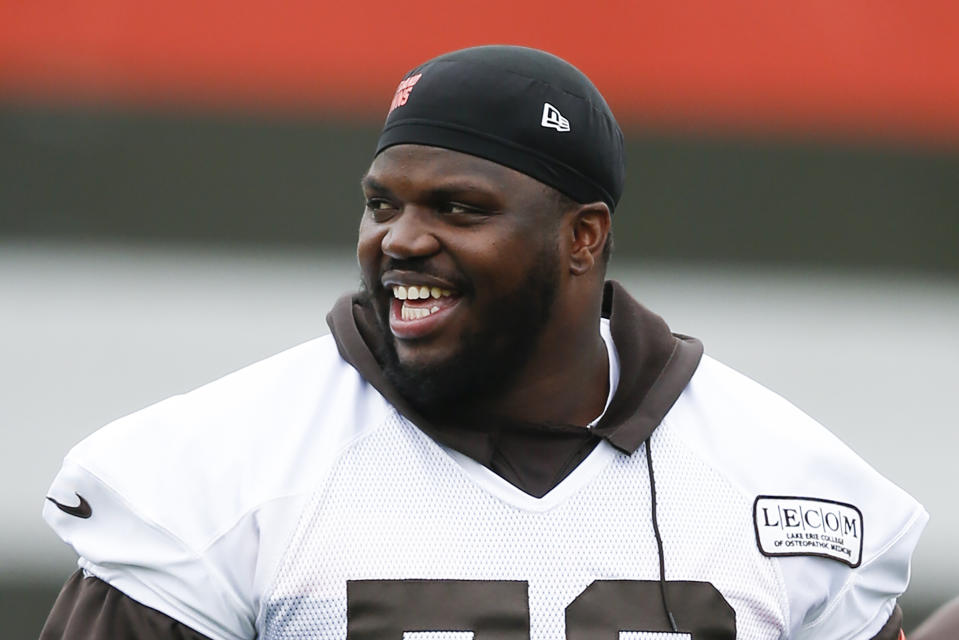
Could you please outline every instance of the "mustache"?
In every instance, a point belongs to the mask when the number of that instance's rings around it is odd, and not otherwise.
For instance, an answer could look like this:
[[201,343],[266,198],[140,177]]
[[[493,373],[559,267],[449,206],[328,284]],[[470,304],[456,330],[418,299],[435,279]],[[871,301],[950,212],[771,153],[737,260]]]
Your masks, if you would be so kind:
[[367,289],[382,289],[382,275],[390,271],[401,271],[429,276],[449,282],[461,293],[465,294],[471,289],[469,284],[461,274],[438,268],[430,262],[429,258],[419,259],[388,258],[381,266],[375,282],[365,283]]

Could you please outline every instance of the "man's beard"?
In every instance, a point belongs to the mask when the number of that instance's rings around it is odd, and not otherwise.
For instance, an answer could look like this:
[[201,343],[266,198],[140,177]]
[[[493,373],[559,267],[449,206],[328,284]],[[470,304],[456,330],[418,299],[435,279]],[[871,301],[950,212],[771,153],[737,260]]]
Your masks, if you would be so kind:
[[[427,364],[403,364],[398,357],[393,336],[389,328],[389,305],[384,311],[376,313],[377,323],[384,337],[376,353],[388,381],[412,406],[425,415],[441,415],[445,413],[481,409],[485,401],[497,395],[513,383],[536,348],[550,318],[558,287],[558,257],[551,247],[544,247],[524,281],[514,290],[488,305],[486,314],[478,319],[480,328],[462,336],[459,351],[444,360]],[[368,289],[363,292],[369,303]]]

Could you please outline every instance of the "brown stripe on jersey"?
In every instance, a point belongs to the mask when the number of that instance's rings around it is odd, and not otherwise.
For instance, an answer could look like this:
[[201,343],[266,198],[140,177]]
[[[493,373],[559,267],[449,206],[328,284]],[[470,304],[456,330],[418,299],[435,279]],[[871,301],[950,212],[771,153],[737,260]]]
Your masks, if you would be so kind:
[[611,332],[620,362],[619,384],[606,414],[591,431],[579,425],[527,424],[489,415],[457,415],[455,424],[447,417],[441,422],[430,420],[420,414],[389,384],[374,354],[380,351],[383,337],[372,311],[360,303],[358,297],[345,296],[338,301],[327,318],[341,356],[348,362],[401,413],[433,439],[476,460],[522,490],[536,497],[543,496],[560,482],[604,439],[625,453],[631,454],[646,440],[678,398],[697,368],[703,352],[702,344],[696,339],[672,334],[663,319],[636,302],[617,282],[609,281],[604,290],[603,315],[609,318]]
[[897,603],[890,617],[882,628],[871,640],[899,640],[902,634],[901,630],[903,615],[900,607]]
[[139,603],[105,582],[95,577],[83,575],[82,571],[77,571],[66,582],[57,599],[40,634],[40,640],[115,640],[125,638],[135,638],[139,640],[211,640],[182,623],[156,610]]

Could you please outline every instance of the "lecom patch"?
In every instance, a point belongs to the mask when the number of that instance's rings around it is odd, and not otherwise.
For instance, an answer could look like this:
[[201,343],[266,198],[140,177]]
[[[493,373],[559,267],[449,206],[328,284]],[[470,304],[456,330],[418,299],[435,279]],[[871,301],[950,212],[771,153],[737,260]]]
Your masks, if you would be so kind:
[[861,511],[853,505],[820,498],[785,496],[761,496],[756,497],[754,505],[754,520],[757,543],[762,554],[771,557],[794,556],[816,556],[834,559],[854,568],[860,566],[863,543],[863,519]]

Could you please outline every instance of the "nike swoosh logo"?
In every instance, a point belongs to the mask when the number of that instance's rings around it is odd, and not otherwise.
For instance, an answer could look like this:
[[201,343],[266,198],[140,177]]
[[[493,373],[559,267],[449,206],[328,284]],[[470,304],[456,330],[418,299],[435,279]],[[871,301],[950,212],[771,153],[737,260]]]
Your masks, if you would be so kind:
[[76,517],[84,519],[90,518],[92,514],[92,508],[85,498],[76,493],[75,494],[80,501],[78,505],[74,506],[65,505],[60,503],[52,497],[47,497],[47,499],[63,512]]

